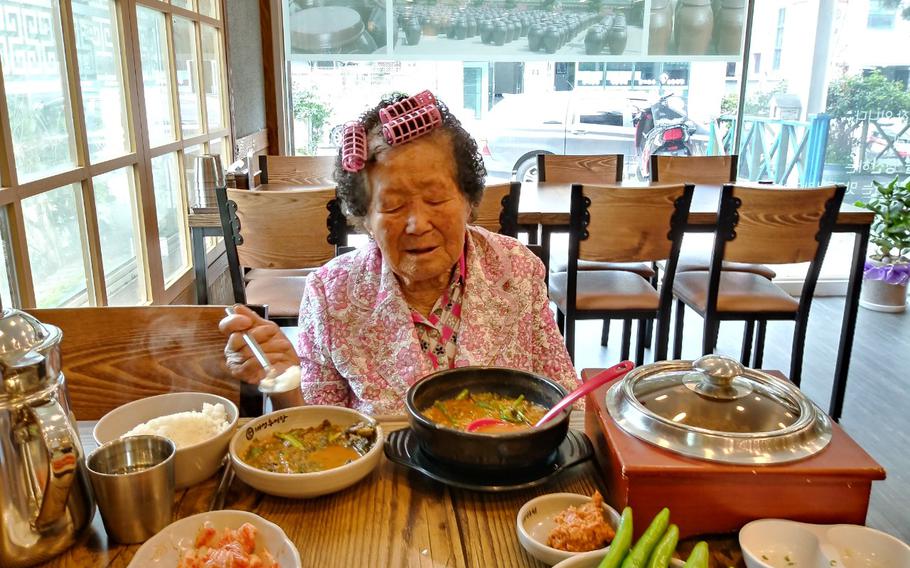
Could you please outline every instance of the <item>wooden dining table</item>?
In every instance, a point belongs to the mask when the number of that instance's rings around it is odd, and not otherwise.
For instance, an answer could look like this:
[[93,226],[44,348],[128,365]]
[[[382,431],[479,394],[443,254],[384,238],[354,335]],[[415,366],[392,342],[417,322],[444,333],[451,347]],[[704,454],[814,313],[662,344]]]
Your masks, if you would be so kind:
[[[833,230],[837,233],[854,234],[854,243],[844,309],[828,414],[835,420],[839,420],[843,409],[851,356],[870,229],[874,216],[871,211],[843,203]],[[553,232],[568,231],[571,184],[548,182],[526,182],[522,184],[518,212],[518,221],[521,226],[541,227],[541,243],[545,258],[549,257],[550,236]],[[207,287],[204,236],[221,236],[221,227],[217,210],[190,213],[189,222],[192,238],[198,304],[207,304]],[[698,185],[695,189],[685,232],[713,232],[716,228],[720,185]],[[314,186],[292,186],[284,184],[261,184],[255,191],[275,191],[317,188]],[[640,187],[648,184],[642,182],[624,182],[623,187]],[[501,183],[507,180],[489,178],[487,184]]]
[[[591,495],[595,489],[605,493],[605,484],[596,461],[590,460],[569,468],[544,484],[534,488],[497,493],[484,493],[449,487],[391,462],[383,456],[377,469],[361,482],[343,491],[318,498],[299,500],[273,497],[259,493],[235,477],[226,496],[223,508],[250,511],[280,526],[297,547],[304,567],[325,568],[420,567],[536,568],[546,566],[529,555],[519,543],[516,528],[518,510],[528,500],[547,493],[567,492]],[[63,554],[41,566],[45,568],[126,568],[140,545],[120,545],[108,538],[97,512],[91,526],[74,546]],[[174,520],[208,511],[221,476],[221,471],[210,479],[175,494]],[[734,534],[709,539],[715,567],[744,567]],[[93,421],[79,421],[79,430],[86,455],[97,446],[92,437]],[[408,426],[405,416],[376,417],[386,433]],[[573,429],[584,431],[584,411],[573,411],[569,422]],[[695,543],[686,541],[679,545],[680,553],[687,553]]]

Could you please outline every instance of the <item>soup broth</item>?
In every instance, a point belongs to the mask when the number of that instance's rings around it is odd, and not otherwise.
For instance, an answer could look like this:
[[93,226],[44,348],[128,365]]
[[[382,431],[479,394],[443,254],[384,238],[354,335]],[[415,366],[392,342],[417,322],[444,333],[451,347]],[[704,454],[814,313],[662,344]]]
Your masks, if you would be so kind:
[[474,432],[491,433],[508,433],[529,428],[545,415],[548,409],[538,404],[526,400],[523,395],[516,397],[508,397],[495,393],[472,393],[465,389],[455,397],[435,402],[429,407],[422,411],[427,418],[441,425],[464,431],[470,423],[481,418],[491,418],[502,420],[505,424],[496,424],[477,428]]
[[318,426],[309,428],[297,428],[283,432],[276,432],[264,439],[254,441],[249,447],[242,459],[250,466],[270,472],[283,473],[311,473],[339,467],[355,460],[367,452],[371,444],[372,430],[368,428],[351,428],[335,425],[326,420]]

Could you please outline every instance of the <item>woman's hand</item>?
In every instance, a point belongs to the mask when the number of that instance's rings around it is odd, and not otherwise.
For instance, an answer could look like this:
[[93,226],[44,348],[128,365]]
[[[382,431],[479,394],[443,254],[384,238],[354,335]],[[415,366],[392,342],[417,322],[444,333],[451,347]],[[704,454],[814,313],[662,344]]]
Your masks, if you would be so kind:
[[293,365],[298,365],[299,361],[295,350],[289,339],[283,334],[277,324],[261,317],[250,309],[242,305],[234,305],[235,315],[230,315],[219,321],[219,330],[229,337],[225,347],[225,356],[228,368],[233,376],[246,383],[257,384],[265,377],[265,372],[242,337],[242,332],[246,331],[259,343],[266,356],[275,370],[281,372]]

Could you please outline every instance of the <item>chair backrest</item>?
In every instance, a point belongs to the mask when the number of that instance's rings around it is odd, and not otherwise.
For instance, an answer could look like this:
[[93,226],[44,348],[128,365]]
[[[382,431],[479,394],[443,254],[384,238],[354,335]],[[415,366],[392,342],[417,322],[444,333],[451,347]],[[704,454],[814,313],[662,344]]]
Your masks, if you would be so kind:
[[336,255],[337,248],[347,245],[347,224],[333,189],[307,189],[279,191],[262,191],[215,188],[224,238],[226,253],[235,301],[245,304],[246,300],[243,268],[311,268],[320,266]]
[[335,156],[259,156],[262,183],[301,186],[334,186],[334,178]]
[[738,156],[734,155],[718,156],[679,156],[651,155],[651,182],[668,183],[719,184],[735,182],[737,175]]
[[[816,188],[755,188],[727,184],[721,193],[718,235],[727,238],[716,240],[722,249],[724,260],[736,262],[775,264],[810,262],[816,258],[821,244],[820,240],[826,230],[829,234],[843,198],[843,190],[834,185]],[[723,224],[733,222],[733,235],[723,233]]]
[[225,339],[218,329],[218,321],[225,316],[224,306],[149,306],[144,307],[122,307],[33,309],[27,310],[42,322],[52,324],[63,330],[62,353],[63,371],[76,418],[80,420],[95,420],[122,404],[145,397],[172,392],[200,391],[219,395],[238,403],[241,385],[231,377],[225,365],[224,352]]
[[615,182],[621,182],[623,178],[623,166],[624,156],[620,154],[598,155],[562,155],[538,154],[538,179],[543,182],[593,184],[607,184]]
[[652,185],[648,187],[606,187],[575,184],[572,188],[572,197],[570,227],[570,263],[572,258],[573,242],[577,244],[577,252],[573,255],[582,260],[616,262],[655,261],[670,258],[674,244],[681,240],[682,232],[686,222],[693,189],[693,185],[677,184]]
[[718,210],[718,222],[714,248],[711,261],[707,302],[709,312],[716,308],[723,261],[775,264],[810,262],[802,288],[800,305],[808,305],[814,292],[821,266],[846,189],[842,184],[815,188],[755,188],[725,184],[722,189]]
[[483,227],[491,231],[514,237],[517,235],[517,218],[521,184],[517,182],[486,185],[480,204],[474,209],[474,220],[472,224]]

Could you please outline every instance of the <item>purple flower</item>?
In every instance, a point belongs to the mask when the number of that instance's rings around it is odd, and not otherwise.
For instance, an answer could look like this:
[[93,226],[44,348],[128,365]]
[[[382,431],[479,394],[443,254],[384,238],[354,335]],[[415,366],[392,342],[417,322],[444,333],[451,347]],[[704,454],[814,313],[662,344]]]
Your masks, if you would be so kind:
[[864,279],[871,280],[878,280],[895,285],[902,285],[910,281],[910,264],[897,264],[879,265],[866,261],[864,268]]

